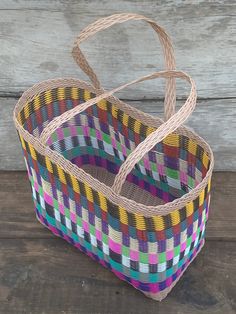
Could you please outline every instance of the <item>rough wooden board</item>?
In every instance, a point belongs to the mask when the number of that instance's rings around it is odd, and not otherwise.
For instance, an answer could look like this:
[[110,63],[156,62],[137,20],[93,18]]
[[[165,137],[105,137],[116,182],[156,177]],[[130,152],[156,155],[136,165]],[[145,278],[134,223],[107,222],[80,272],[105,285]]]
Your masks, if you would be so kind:
[[[0,5],[0,94],[18,93],[35,83],[45,79],[65,76],[84,77],[75,65],[71,58],[70,51],[75,37],[83,27],[101,17],[120,12],[134,12],[146,15],[154,19],[164,26],[173,39],[176,50],[176,55],[178,68],[189,72],[197,82],[199,96],[204,98],[235,97],[236,83],[235,79],[236,67],[236,56],[234,51],[236,40],[236,18],[234,13],[236,9],[236,4],[234,0],[216,1],[170,1],[159,1],[149,0],[144,2],[136,1],[110,1],[106,0],[86,1],[63,1],[57,0],[51,1],[1,0]],[[162,69],[162,53],[153,31],[148,26],[141,22],[135,22],[116,26],[99,35],[83,45],[84,51],[99,75],[105,87],[110,88],[151,72]],[[143,97],[152,98],[163,95],[158,83],[154,82],[144,83],[123,93],[124,97],[131,99],[139,99]],[[185,90],[181,87],[179,95]]]
[[[198,133],[211,145],[215,155],[215,170],[236,170],[236,157],[235,159],[236,143],[235,137],[236,131],[236,99],[228,99],[226,100],[205,100],[199,101],[195,110],[187,124],[193,128]],[[12,111],[17,100],[13,98],[0,98],[0,146],[5,148],[0,150],[0,170],[23,170],[25,167],[19,142],[12,119]],[[128,102],[139,109],[154,115],[162,116],[163,108],[163,101],[153,101],[132,101]],[[178,101],[178,108],[183,102]]]
[[[51,238],[53,237],[50,232],[43,227],[35,218],[34,210],[29,183],[25,172],[0,172],[0,238]],[[214,173],[213,178],[210,218],[207,227],[207,239],[216,241],[217,240],[223,240],[227,241],[236,240],[236,217],[235,213],[236,195],[236,189],[235,185],[236,179],[236,173],[224,172],[220,173]]]
[[0,98],[0,148],[1,146],[0,153],[0,170],[19,170],[26,169],[25,166],[19,139],[13,122],[13,110],[16,103],[18,99],[12,98]]
[[195,313],[234,314],[236,309],[236,251],[235,242],[208,242],[194,262],[188,269],[181,280],[167,298],[160,303],[145,298],[142,294],[118,279],[111,273],[60,239],[30,240],[0,240],[0,312],[5,314],[10,313],[48,313],[99,313],[103,314],[110,313],[171,313],[179,313],[184,314]]

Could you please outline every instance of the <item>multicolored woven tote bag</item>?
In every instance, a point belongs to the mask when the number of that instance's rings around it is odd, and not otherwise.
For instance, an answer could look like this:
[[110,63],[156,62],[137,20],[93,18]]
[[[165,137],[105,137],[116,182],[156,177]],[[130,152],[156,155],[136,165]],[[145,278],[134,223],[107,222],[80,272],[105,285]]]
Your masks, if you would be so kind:
[[[210,185],[213,166],[213,155],[211,149],[204,140],[183,124],[195,108],[196,100],[196,91],[194,81],[184,72],[176,71],[172,45],[168,36],[163,29],[150,19],[136,14],[116,14],[109,17],[103,18],[85,28],[77,39],[73,51],[73,56],[81,68],[90,78],[93,85],[77,79],[68,78],[45,81],[34,86],[24,93],[17,103],[14,112],[14,120],[20,139],[31,185],[36,214],[39,221],[56,235],[61,237],[114,273],[119,278],[129,283],[147,296],[157,300],[163,299],[176,283],[203,246],[210,199]],[[145,20],[157,32],[163,48],[166,66],[166,70],[148,75],[106,92],[101,86],[98,79],[79,48],[80,43],[97,32],[117,23],[133,20]],[[115,92],[136,83],[157,78],[166,78],[165,121],[140,111],[113,96]],[[191,85],[190,94],[183,106],[175,113],[176,98],[175,83],[176,78],[184,79]]]

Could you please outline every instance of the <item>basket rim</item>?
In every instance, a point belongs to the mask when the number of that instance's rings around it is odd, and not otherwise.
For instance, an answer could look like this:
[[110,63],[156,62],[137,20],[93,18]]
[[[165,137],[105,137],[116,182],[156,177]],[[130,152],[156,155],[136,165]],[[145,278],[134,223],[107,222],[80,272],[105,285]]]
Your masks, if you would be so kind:
[[[145,217],[149,217],[162,215],[166,215],[185,206],[188,203],[194,200],[207,185],[212,175],[214,164],[214,158],[213,153],[208,143],[191,129],[184,125],[178,128],[174,133],[185,136],[196,141],[206,152],[210,161],[210,166],[205,176],[200,183],[189,192],[174,200],[161,205],[152,206],[142,204],[114,192],[111,187],[93,177],[82,169],[72,163],[57,152],[45,145],[35,136],[31,134],[26,130],[20,124],[17,118],[18,113],[23,109],[27,102],[32,100],[41,93],[53,88],[66,87],[75,87],[85,89],[97,95],[104,92],[104,90],[97,90],[90,84],[82,80],[68,77],[69,78],[59,78],[42,81],[34,85],[25,91],[19,99],[13,111],[13,120],[16,128],[21,136],[28,142],[41,154],[48,157],[53,162],[59,165],[66,172],[70,171],[74,177],[81,181],[85,182],[98,192],[102,193],[105,197],[118,206],[121,206],[130,212],[142,215]],[[105,99],[116,105],[123,111],[144,123],[157,128],[164,121],[158,117],[154,117],[122,101],[118,98],[112,95]]]

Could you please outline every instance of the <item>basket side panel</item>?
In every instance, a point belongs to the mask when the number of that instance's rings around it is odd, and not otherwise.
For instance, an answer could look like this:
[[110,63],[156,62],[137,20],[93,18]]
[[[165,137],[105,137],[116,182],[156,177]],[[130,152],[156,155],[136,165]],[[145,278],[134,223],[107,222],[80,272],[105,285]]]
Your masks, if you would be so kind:
[[136,288],[156,299],[162,299],[179,278],[189,264],[199,251],[204,243],[205,225],[208,217],[210,194],[210,182],[197,198],[181,209],[164,216],[145,217],[139,214],[130,213],[124,208],[112,203],[103,195],[84,182],[81,182],[35,150],[33,146],[20,137],[31,185],[36,214],[39,220],[56,235],[61,237],[113,272],[117,277],[128,282]]

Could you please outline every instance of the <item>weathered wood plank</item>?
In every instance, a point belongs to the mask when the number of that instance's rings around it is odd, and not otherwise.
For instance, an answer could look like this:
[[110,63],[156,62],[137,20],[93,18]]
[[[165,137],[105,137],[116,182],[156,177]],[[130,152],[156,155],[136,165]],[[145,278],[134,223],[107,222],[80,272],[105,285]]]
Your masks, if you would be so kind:
[[[195,110],[188,122],[188,124],[210,144],[215,154],[215,170],[223,170],[236,171],[236,160],[235,156],[236,146],[235,136],[236,124],[236,99],[228,99],[226,100],[209,100],[199,101]],[[25,169],[19,142],[12,120],[12,111],[17,100],[13,98],[0,98],[0,147],[5,148],[0,150],[0,169],[5,170],[20,170]],[[153,101],[135,101],[129,102],[134,106],[144,111],[154,115],[162,116],[163,109],[163,105],[161,101]],[[177,105],[181,105],[179,101]]]
[[67,244],[62,240],[47,239],[43,240],[31,240],[0,240],[0,313],[7,313],[98,313],[128,313],[144,313],[180,313],[185,314],[196,313],[234,314],[236,309],[235,297],[236,293],[236,257],[235,242],[207,242],[201,253],[185,273],[183,277],[164,302],[159,303],[146,298],[142,294],[125,283],[119,280],[111,273],[74,248]]
[[18,99],[12,98],[0,98],[0,139],[0,170],[17,170],[26,169],[25,166],[19,140],[13,121],[13,109]]
[[[172,37],[176,50],[178,68],[189,72],[197,82],[199,96],[204,98],[235,97],[236,83],[235,79],[236,65],[236,57],[234,51],[236,40],[236,20],[235,16],[236,4],[234,0],[222,1],[159,1],[149,0],[144,2],[136,1],[110,1],[106,0],[98,1],[61,1],[57,0],[51,1],[2,0],[0,4],[0,93],[6,95],[6,93],[18,93],[35,83],[45,79],[65,76],[84,77],[77,69],[70,55],[70,50],[75,37],[83,27],[101,17],[120,12],[135,12],[151,17],[165,27]],[[110,29],[83,45],[84,51],[100,76],[104,86],[110,88],[133,79],[162,68],[162,56],[160,46],[152,30],[141,22],[135,22],[117,26]],[[122,93],[128,99],[155,98],[163,95],[159,85],[157,81],[142,84]],[[185,88],[180,88],[179,96],[183,94]]]
[[[25,172],[0,172],[0,214],[1,218],[0,223],[0,238],[52,238],[51,233],[47,230],[36,220],[33,208],[33,205],[29,183]],[[235,185],[236,179],[236,173],[225,172],[213,174],[212,192],[210,218],[207,225],[207,239],[212,240],[223,240],[227,241],[236,240],[236,218],[235,214],[236,194],[236,189]]]

